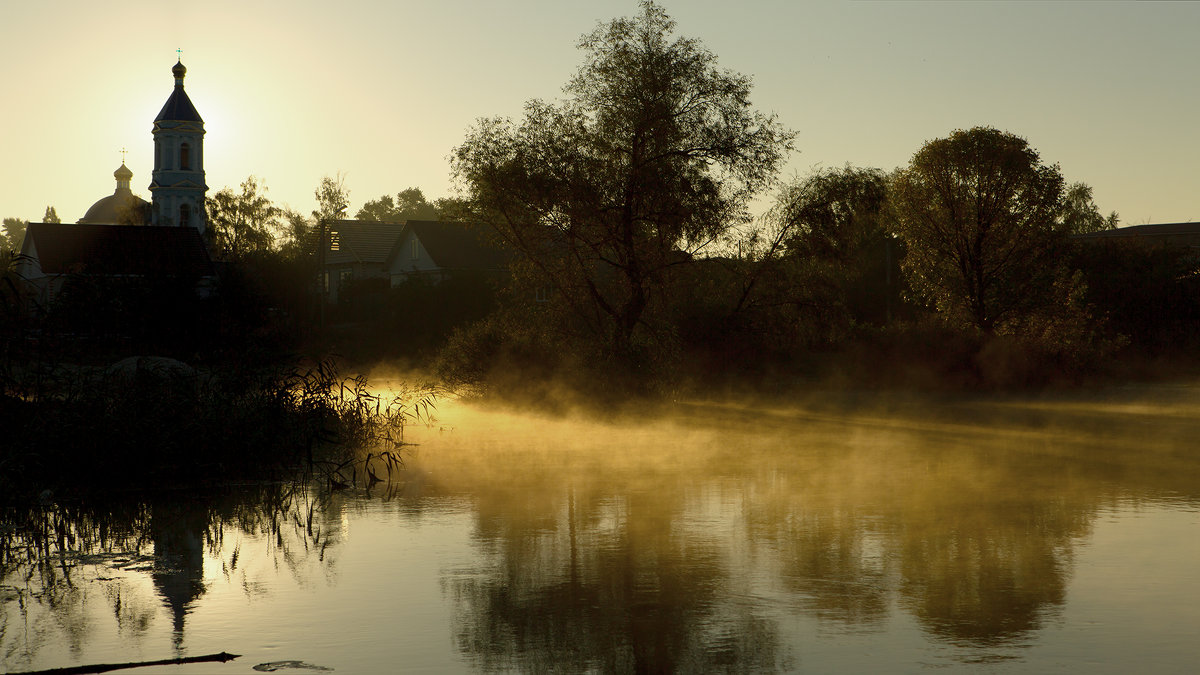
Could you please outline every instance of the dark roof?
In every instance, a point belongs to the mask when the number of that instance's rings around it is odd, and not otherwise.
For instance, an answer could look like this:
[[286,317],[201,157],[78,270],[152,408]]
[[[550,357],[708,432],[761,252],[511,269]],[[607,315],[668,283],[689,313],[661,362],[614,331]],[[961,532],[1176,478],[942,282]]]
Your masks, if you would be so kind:
[[182,84],[177,84],[174,90],[154,121],[191,121],[204,123],[184,90]]
[[1095,239],[1110,238],[1143,237],[1149,236],[1154,237],[1189,236],[1200,235],[1200,222],[1186,222],[1184,223],[1149,224],[1123,227],[1079,235],[1079,238]]
[[[366,263],[385,263],[392,248],[399,238],[405,227],[404,223],[392,223],[356,220],[339,220],[328,223],[330,244],[330,250],[326,252],[326,264],[342,264],[355,262]],[[338,245],[338,250],[332,250],[334,243]]]
[[191,101],[184,90],[183,81],[187,70],[180,61],[171,68],[175,83],[173,92],[156,118],[154,122],[166,121],[203,122]]
[[211,276],[215,271],[199,231],[193,228],[94,224],[29,223],[26,233],[27,243],[31,241],[44,274],[64,274],[79,273],[99,275],[179,276]]
[[507,266],[509,257],[505,251],[490,242],[482,226],[455,222],[427,221],[409,220],[406,224],[415,234],[428,254],[440,268],[451,270],[476,270],[501,269]]

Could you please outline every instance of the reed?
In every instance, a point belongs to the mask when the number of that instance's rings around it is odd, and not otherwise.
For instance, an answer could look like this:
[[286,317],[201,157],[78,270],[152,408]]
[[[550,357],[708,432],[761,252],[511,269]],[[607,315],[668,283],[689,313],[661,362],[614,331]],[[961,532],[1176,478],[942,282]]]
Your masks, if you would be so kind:
[[394,471],[400,465],[405,425],[429,419],[439,394],[434,387],[413,387],[386,399],[373,391],[363,376],[341,376],[332,359],[253,367],[224,367],[202,372],[74,367],[63,363],[29,368],[0,382],[0,423],[6,431],[0,454],[0,492],[5,500],[31,500],[47,489],[59,494],[152,489],[193,485],[218,485],[233,480],[273,479],[293,475],[297,469],[326,472],[331,480],[352,483]]

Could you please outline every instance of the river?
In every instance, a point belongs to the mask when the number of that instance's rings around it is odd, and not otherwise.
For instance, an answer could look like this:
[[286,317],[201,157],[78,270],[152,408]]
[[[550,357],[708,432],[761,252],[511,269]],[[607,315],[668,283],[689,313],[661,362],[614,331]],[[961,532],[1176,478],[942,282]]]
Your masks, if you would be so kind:
[[599,421],[512,413],[444,401],[433,425],[409,427],[404,467],[378,483],[332,492],[323,484],[230,486],[213,494],[166,494],[76,518],[68,505],[46,505],[48,517],[68,531],[40,560],[8,559],[0,589],[0,657],[6,672],[227,652],[242,655],[232,662],[144,668],[138,673],[242,673],[267,663],[283,672],[759,672],[868,673],[936,670],[1027,673],[1193,673],[1200,655],[1200,388],[1144,387],[1047,397],[845,401],[817,395],[803,405],[679,404],[668,418]]

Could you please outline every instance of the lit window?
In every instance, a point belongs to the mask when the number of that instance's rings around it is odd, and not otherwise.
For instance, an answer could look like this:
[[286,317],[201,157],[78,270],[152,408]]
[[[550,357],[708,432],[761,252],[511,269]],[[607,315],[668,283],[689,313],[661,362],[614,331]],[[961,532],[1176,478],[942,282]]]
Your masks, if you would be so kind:
[[340,251],[340,235],[338,231],[335,230],[330,232],[330,251]]

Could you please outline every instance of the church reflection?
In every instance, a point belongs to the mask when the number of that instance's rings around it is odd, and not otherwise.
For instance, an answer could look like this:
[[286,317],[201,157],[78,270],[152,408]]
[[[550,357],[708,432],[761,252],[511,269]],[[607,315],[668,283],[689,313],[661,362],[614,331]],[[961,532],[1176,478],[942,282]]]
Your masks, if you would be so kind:
[[[35,663],[42,649],[59,650],[64,639],[69,653],[78,656],[106,614],[123,640],[146,647],[152,654],[165,646],[154,637],[164,634],[159,624],[165,617],[169,623],[170,647],[177,657],[188,655],[187,621],[207,592],[205,566],[213,561],[229,576],[230,563],[237,568],[237,546],[226,546],[225,536],[268,541],[267,553],[289,561],[312,560],[315,567],[332,564],[329,514],[314,506],[313,495],[298,484],[266,484],[200,494],[161,494],[149,501],[94,500],[89,504],[38,506],[23,512],[7,510],[0,521],[0,652],[5,654],[5,664]],[[98,612],[89,589],[101,590],[105,609]]]
[[204,579],[204,538],[209,526],[209,514],[186,502],[165,502],[151,506],[150,533],[153,544],[153,566],[151,576],[154,586],[171,615],[175,650],[182,651],[186,616],[197,599],[205,592]]

